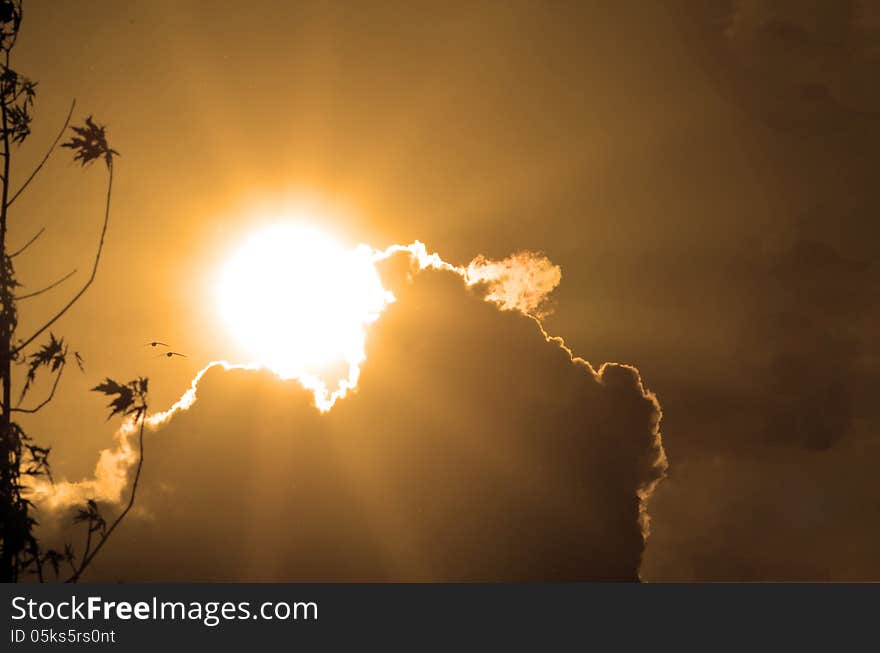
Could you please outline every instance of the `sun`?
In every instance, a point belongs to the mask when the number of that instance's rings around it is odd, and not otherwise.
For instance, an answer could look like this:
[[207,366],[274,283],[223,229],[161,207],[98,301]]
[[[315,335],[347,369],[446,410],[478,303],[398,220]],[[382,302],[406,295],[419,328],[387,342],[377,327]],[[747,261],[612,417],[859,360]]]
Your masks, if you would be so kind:
[[[314,392],[319,408],[356,384],[360,364],[365,358],[366,329],[395,298],[383,287],[375,263],[373,250],[364,244],[348,249],[312,226],[295,222],[281,222],[255,233],[236,250],[221,271],[216,287],[217,304],[222,320],[253,363],[270,369],[283,379],[298,378]],[[325,378],[330,370],[344,364],[344,377],[334,380]]]

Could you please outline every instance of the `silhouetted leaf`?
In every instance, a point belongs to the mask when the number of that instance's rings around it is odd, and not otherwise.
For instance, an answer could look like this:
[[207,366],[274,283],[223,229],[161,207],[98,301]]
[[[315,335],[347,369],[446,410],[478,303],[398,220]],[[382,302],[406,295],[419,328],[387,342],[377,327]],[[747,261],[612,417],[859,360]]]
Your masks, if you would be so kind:
[[30,111],[30,103],[29,99],[32,95],[28,95],[22,104],[10,106],[7,113],[8,131],[13,142],[20,145],[31,133],[31,127],[32,117]]
[[36,83],[21,75],[7,66],[0,64],[0,93],[6,106],[6,112],[5,133],[12,142],[20,144],[30,135],[32,118],[31,112],[35,96]]
[[50,332],[50,341],[28,357],[28,370],[25,382],[19,398],[19,404],[30,388],[40,367],[47,367],[53,372],[57,372],[66,362],[66,354],[67,350],[64,344],[63,338],[59,339]]
[[92,391],[100,392],[108,396],[116,396],[107,406],[112,409],[107,419],[118,413],[125,415],[129,410],[133,404],[135,399],[134,391],[129,386],[120,384],[108,377],[105,382],[93,388]]
[[10,47],[18,32],[21,22],[21,2],[12,0],[0,0],[0,38],[0,45],[5,48]]
[[85,166],[102,157],[108,167],[112,164],[112,157],[119,153],[110,148],[107,142],[105,131],[105,127],[97,124],[92,120],[92,116],[87,116],[84,127],[70,127],[77,134],[61,146],[75,150],[74,160],[80,162],[82,166]]
[[52,483],[54,483],[48,458],[52,447],[46,447],[46,448],[31,444],[25,442],[24,447],[27,452],[28,457],[24,459],[21,464],[24,468],[21,473],[31,476],[47,476]]
[[56,577],[59,575],[59,563],[66,559],[65,555],[53,549],[49,549],[43,557],[43,562],[50,564]]
[[88,523],[89,532],[95,532],[100,531],[103,533],[106,529],[106,522],[102,516],[96,500],[88,499],[85,508],[79,508],[73,519],[73,523]]
[[109,378],[91,390],[100,392],[108,396],[116,396],[108,405],[111,410],[108,419],[117,413],[126,416],[133,416],[136,421],[142,417],[146,410],[146,397],[148,385],[148,379],[140,377],[125,384],[121,384]]
[[6,24],[12,22],[16,16],[16,8],[12,0],[3,0],[0,3],[0,23]]

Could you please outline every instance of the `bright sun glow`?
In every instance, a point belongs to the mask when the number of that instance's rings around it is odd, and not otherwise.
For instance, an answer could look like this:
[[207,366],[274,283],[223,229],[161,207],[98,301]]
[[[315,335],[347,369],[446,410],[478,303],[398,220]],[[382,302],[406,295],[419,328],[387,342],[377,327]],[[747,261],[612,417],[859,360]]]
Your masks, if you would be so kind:
[[[217,286],[217,300],[222,317],[253,363],[269,368],[282,378],[295,378],[314,391],[317,405],[324,411],[356,384],[360,364],[364,359],[366,328],[394,298],[382,285],[374,263],[374,252],[365,244],[348,250],[313,228],[296,223],[281,223],[259,232],[247,240],[234,254],[223,270]],[[343,378],[328,382],[322,375],[342,364],[345,370]]]

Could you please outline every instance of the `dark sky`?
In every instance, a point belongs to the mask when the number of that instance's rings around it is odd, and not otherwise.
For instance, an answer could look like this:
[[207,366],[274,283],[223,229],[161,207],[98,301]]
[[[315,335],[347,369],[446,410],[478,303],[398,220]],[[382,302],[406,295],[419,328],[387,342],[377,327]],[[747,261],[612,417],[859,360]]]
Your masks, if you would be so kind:
[[[652,534],[641,552],[634,491],[650,477],[644,465],[651,418],[630,382],[568,390],[571,362],[553,357],[525,319],[491,315],[431,278],[415,288],[411,306],[444,306],[442,328],[405,304],[377,328],[360,394],[325,417],[314,416],[263,377],[212,375],[201,404],[154,437],[143,507],[96,575],[124,579],[142,550],[186,549],[187,563],[163,553],[135,577],[263,578],[380,577],[521,577],[524,560],[542,577],[680,579],[878,579],[877,408],[877,290],[880,7],[875,1],[592,3],[33,2],[28,4],[14,66],[40,82],[34,134],[17,159],[23,175],[55,134],[74,96],[77,119],[94,112],[120,153],[106,258],[90,294],[58,328],[86,355],[86,375],[70,375],[52,411],[32,421],[52,445],[57,475],[87,476],[112,433],[99,398],[86,392],[104,376],[150,375],[156,408],[172,403],[206,361],[232,356],[207,289],[231,247],[294,198],[319,207],[333,233],[378,247],[420,239],[454,263],[526,249],[544,251],[563,271],[546,327],[597,368],[604,362],[632,364],[659,398],[669,473],[648,504]],[[18,276],[35,287],[72,269],[86,270],[98,229],[104,180],[96,170],[81,171],[63,154],[52,159],[13,219],[12,242],[48,227]],[[175,343],[190,356],[166,366],[140,347],[154,337]],[[350,548],[360,538],[380,542],[345,567],[315,552]],[[474,402],[454,391],[463,373],[493,400]],[[337,487],[339,455],[356,468],[354,490]],[[461,539],[434,539],[466,504],[476,507],[458,521]],[[504,467],[506,446],[517,453],[510,471],[488,487],[484,469]],[[23,322],[58,303],[58,295],[33,300]],[[427,395],[436,408],[425,416],[415,397]],[[432,377],[417,394],[410,375]],[[482,564],[492,547],[500,553],[497,566]],[[445,482],[465,489],[429,492]],[[218,492],[229,510],[214,513]]]

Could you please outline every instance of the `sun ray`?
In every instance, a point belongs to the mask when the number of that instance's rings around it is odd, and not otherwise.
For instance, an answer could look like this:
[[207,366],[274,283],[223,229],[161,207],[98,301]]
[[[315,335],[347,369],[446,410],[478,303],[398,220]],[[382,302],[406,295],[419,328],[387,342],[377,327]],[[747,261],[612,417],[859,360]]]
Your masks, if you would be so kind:
[[[378,250],[363,244],[348,250],[317,230],[298,223],[280,223],[255,234],[234,255],[221,274],[216,289],[220,315],[248,353],[250,360],[241,364],[222,360],[209,362],[195,375],[185,393],[168,409],[147,415],[144,425],[153,432],[196,403],[199,384],[211,368],[256,370],[268,369],[282,379],[295,379],[313,395],[315,407],[324,414],[357,386],[364,361],[367,329],[396,298],[382,286],[376,264],[396,254],[408,254],[415,270],[436,269],[458,275],[467,286],[484,285],[484,298],[502,310],[515,310],[533,318],[549,341],[540,321],[542,303],[559,282],[560,269],[539,253],[521,252],[499,262],[479,256],[465,266],[450,264],[419,241]],[[115,445],[100,452],[93,478],[52,483],[36,479],[30,489],[30,499],[47,509],[62,508],[91,500],[118,502],[128,482],[129,472],[138,460],[134,444],[139,425],[128,417],[114,434]],[[345,372],[335,378],[328,371],[341,362]]]

